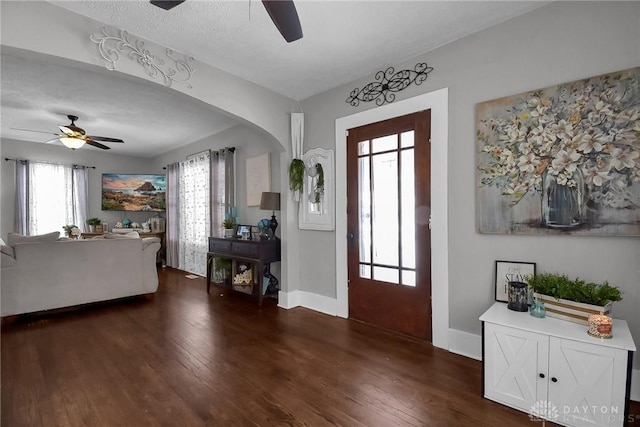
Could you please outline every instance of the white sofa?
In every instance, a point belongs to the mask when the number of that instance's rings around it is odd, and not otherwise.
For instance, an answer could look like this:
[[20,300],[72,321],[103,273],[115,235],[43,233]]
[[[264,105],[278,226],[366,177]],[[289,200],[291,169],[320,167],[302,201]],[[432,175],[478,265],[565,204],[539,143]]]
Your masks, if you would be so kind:
[[154,293],[158,287],[158,277],[156,267],[156,253],[160,248],[160,239],[153,237],[141,239],[137,238],[37,241],[11,243],[11,236],[8,237],[9,245],[2,246],[0,286],[1,290],[1,316],[3,317],[131,296]]

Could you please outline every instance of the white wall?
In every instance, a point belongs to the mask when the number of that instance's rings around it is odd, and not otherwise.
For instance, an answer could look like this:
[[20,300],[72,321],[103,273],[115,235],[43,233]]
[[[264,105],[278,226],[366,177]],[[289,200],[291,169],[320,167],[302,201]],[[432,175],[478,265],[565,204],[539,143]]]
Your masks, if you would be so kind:
[[[628,237],[603,237],[484,235],[477,232],[475,216],[476,166],[475,109],[479,102],[640,65],[640,2],[556,2],[400,64],[393,64],[397,70],[412,69],[417,62],[426,62],[435,69],[421,86],[413,86],[397,94],[397,101],[447,87],[449,92],[448,191],[449,208],[449,327],[474,337],[481,333],[478,317],[493,301],[493,272],[495,260],[531,261],[537,263],[539,271],[558,271],[593,281],[608,281],[622,288],[625,300],[614,305],[615,316],[629,321],[636,342],[640,344],[640,315],[637,310],[640,303],[640,239]],[[350,90],[375,80],[371,77],[336,88],[303,101],[301,106],[305,112],[305,150],[316,147],[335,149],[335,119],[376,107],[365,102],[355,109],[345,102]],[[317,253],[335,254],[335,233],[297,231],[289,238],[299,243],[300,290],[331,298],[336,298],[335,266],[330,263],[318,265]],[[315,245],[304,245],[304,241],[313,241]]]

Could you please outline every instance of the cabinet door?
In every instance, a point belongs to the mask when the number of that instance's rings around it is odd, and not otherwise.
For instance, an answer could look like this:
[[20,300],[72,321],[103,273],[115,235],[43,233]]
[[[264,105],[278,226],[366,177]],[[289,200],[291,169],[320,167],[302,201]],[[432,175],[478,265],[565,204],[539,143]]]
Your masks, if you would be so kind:
[[556,406],[558,415],[557,422],[574,426],[622,426],[624,421],[627,351],[596,345],[551,337],[549,357],[549,406]]
[[485,350],[484,360],[485,378],[485,397],[529,413],[537,402],[546,401],[549,340],[548,336],[538,334],[493,324],[487,323],[484,330]]

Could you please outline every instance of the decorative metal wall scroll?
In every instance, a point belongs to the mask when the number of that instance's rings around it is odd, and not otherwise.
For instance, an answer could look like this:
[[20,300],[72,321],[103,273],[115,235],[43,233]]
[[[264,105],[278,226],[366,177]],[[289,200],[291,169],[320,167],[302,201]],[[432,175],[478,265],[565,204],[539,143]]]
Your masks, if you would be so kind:
[[166,57],[175,65],[165,65],[165,60],[154,54],[144,47],[144,42],[133,39],[129,36],[128,32],[124,30],[120,30],[118,36],[113,36],[108,33],[106,27],[101,28],[102,35],[90,35],[90,39],[95,43],[98,44],[99,52],[106,62],[106,68],[112,71],[116,69],[116,62],[119,61],[121,53],[125,53],[131,60],[134,60],[144,68],[148,76],[152,78],[161,77],[165,86],[171,87],[173,82],[184,83],[189,88],[193,88],[189,82],[194,72],[190,64],[195,59],[191,56],[185,55],[183,59],[179,59],[172,57],[174,51],[170,49],[166,48]]
[[383,105],[385,102],[390,103],[395,100],[395,93],[405,89],[413,83],[420,85],[427,79],[427,75],[434,69],[425,63],[418,63],[413,70],[404,70],[396,72],[392,66],[383,71],[378,71],[375,76],[376,82],[369,83],[361,89],[356,88],[350,92],[350,96],[345,101],[355,107],[359,105],[360,101],[366,102],[375,101],[378,106]]

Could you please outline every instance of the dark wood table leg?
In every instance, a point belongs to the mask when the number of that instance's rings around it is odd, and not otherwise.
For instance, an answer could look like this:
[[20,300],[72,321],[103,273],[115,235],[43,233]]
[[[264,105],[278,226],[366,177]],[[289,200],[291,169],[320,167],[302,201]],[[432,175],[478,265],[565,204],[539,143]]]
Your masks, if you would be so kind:
[[263,271],[264,267],[263,263],[259,262],[257,264],[257,278],[258,284],[257,282],[258,292],[258,305],[262,307],[263,297]]
[[278,284],[279,282],[276,276],[271,273],[270,268],[271,263],[266,263],[264,267],[264,277],[269,278],[269,284],[266,291],[266,295],[276,295],[279,289]]
[[214,256],[208,253],[207,256],[206,263],[207,279],[207,292],[209,295],[210,291],[210,287],[212,278],[212,274],[213,266]]

